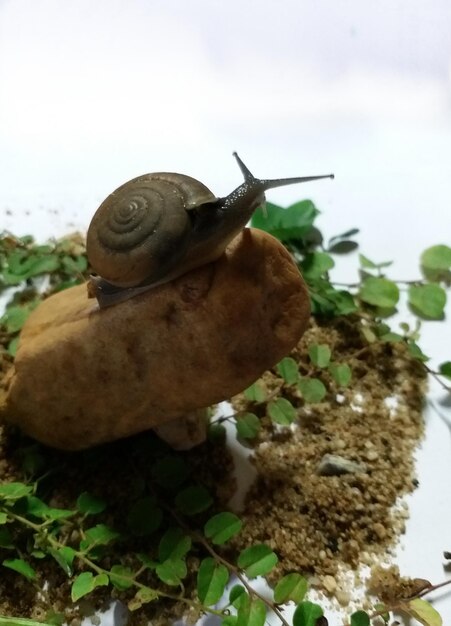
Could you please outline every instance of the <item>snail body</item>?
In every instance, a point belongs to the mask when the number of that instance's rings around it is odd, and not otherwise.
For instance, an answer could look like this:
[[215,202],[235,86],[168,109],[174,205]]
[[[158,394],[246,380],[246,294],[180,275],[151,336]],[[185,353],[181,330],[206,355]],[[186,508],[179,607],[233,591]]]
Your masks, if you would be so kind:
[[218,198],[201,182],[186,175],[175,173],[156,173],[143,175],[125,183],[107,197],[97,210],[88,229],[87,240],[87,254],[91,265],[97,275],[91,277],[89,293],[96,297],[101,308],[106,307],[130,298],[157,285],[170,281],[195,268],[213,261],[221,256],[227,245],[246,225],[256,208],[265,202],[265,191],[271,188],[334,176],[317,176],[267,180],[261,180],[254,177],[235,152],[233,153],[246,180],[227,197]]

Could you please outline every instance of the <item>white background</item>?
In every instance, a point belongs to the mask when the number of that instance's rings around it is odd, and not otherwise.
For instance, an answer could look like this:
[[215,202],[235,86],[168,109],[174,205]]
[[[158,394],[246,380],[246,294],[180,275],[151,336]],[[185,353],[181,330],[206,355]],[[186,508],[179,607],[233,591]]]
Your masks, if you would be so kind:
[[[267,177],[335,173],[337,179],[271,192],[270,199],[283,205],[308,195],[323,211],[318,224],[330,236],[359,225],[362,250],[374,260],[397,259],[391,276],[402,279],[418,277],[417,259],[422,249],[436,243],[451,244],[451,7],[449,0],[291,0],[229,1],[209,0],[74,0],[0,0],[0,228],[44,238],[86,228],[92,213],[105,196],[125,180],[146,172],[166,170],[191,174],[204,182],[218,195],[225,195],[242,180],[231,154],[236,149],[256,176]],[[421,486],[411,500],[412,516],[399,558],[404,574],[444,580],[442,550],[451,550],[451,407],[438,404],[443,394],[433,387],[431,397],[443,415],[428,409],[428,436],[419,456],[418,470]],[[422,346],[435,363],[451,359],[450,321],[425,326]],[[353,281],[356,260],[340,262],[336,277]],[[451,624],[451,597],[440,594],[439,606],[446,624]]]

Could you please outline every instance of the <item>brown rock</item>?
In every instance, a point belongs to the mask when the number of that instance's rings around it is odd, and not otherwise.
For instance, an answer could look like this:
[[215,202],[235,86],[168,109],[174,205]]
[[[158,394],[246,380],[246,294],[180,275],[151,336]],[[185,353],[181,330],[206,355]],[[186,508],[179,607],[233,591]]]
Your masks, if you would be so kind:
[[48,298],[33,312],[23,329],[14,367],[11,372],[6,397],[0,405],[0,417],[20,426],[26,433],[47,444],[64,449],[81,449],[137,433],[232,396],[245,388],[292,349],[306,328],[309,317],[309,302],[306,288],[290,255],[276,239],[259,230],[246,230],[233,240],[222,257],[175,280],[115,306],[99,310],[95,300],[87,298],[86,285],[77,286]]

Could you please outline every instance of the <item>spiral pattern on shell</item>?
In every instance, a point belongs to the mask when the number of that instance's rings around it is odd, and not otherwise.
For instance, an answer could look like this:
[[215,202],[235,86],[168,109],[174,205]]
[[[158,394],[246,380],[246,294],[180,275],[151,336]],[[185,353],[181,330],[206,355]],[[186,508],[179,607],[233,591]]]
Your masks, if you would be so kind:
[[122,287],[128,287],[162,281],[183,259],[189,246],[191,227],[190,210],[206,202],[210,202],[216,198],[202,183],[188,176],[172,173],[156,173],[138,177],[124,184],[111,194],[101,205],[95,214],[88,229],[87,242],[87,252],[90,263],[94,271],[110,283]]

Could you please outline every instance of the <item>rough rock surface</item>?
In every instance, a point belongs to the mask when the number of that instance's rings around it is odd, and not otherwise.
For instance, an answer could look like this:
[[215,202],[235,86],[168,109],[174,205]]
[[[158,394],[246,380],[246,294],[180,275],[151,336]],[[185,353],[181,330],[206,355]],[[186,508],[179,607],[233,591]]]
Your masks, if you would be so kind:
[[23,329],[14,367],[11,372],[6,396],[0,404],[0,417],[18,425],[28,434],[49,445],[64,449],[80,449],[134,434],[230,397],[244,389],[295,346],[308,324],[309,302],[306,288],[290,255],[277,240],[261,231],[246,230],[233,240],[222,257],[175,280],[115,306],[99,310],[95,300],[87,298],[86,285],[77,286],[48,298],[33,312]]

